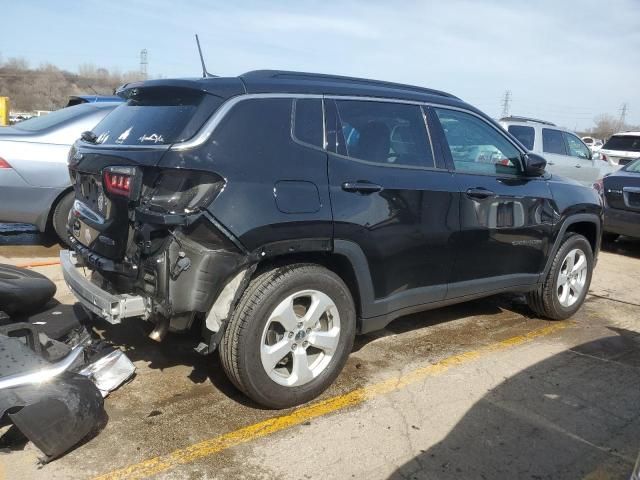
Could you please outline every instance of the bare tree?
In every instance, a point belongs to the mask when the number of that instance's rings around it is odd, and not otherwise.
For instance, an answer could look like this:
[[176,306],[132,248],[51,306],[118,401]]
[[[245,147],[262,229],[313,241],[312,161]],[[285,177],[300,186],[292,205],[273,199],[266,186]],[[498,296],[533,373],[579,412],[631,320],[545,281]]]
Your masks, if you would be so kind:
[[106,68],[87,63],[80,65],[77,74],[62,70],[51,64],[42,64],[36,69],[30,68],[28,62],[21,58],[10,58],[4,62],[0,62],[0,96],[9,96],[13,109],[18,111],[49,110],[60,108],[66,104],[70,95],[93,94],[112,94],[115,88],[125,83],[141,79],[139,71],[133,71],[122,73],[116,69],[111,71]]

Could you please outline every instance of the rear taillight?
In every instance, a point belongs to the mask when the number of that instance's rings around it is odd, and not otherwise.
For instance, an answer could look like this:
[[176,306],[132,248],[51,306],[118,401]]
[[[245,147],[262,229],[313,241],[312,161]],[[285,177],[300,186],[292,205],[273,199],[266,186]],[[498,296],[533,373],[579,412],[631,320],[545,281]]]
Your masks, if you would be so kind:
[[12,168],[10,164],[7,161],[0,157],[0,169],[10,169]]
[[135,167],[108,167],[103,170],[103,183],[105,188],[108,193],[115,195],[123,196],[131,198],[133,190],[135,177]]
[[164,213],[183,215],[192,213],[208,206],[222,189],[225,181],[217,175],[205,172],[181,170],[167,170],[161,173],[153,188],[142,201],[148,210]]

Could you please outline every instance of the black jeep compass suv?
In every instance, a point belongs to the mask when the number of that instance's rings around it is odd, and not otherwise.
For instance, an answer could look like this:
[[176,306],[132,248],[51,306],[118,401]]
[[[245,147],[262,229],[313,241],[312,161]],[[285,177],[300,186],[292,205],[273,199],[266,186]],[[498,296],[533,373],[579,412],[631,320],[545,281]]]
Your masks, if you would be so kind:
[[507,291],[525,292],[536,315],[562,320],[578,310],[587,292],[600,242],[602,202],[594,190],[544,173],[545,159],[525,151],[519,142],[487,116],[454,96],[435,90],[377,81],[296,72],[254,71],[237,77],[147,81],[123,86],[118,94],[126,100],[91,132],[85,132],[70,152],[69,169],[76,196],[68,226],[72,250],[60,253],[66,282],[85,307],[113,324],[137,315],[154,323],[153,338],[202,324],[203,340],[196,349],[204,354],[218,349],[226,373],[239,389],[264,406],[280,408],[308,401],[323,391],[337,377],[351,350],[355,334],[379,329],[401,315]]

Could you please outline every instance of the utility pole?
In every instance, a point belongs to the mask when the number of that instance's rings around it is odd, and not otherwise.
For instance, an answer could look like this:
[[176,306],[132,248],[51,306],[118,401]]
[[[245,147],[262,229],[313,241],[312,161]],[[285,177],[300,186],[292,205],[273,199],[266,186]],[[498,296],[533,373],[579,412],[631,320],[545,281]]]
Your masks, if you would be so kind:
[[619,126],[619,130],[624,130],[625,128],[626,123],[627,107],[627,103],[623,103],[620,112]]
[[502,117],[507,117],[509,116],[511,97],[511,92],[510,90],[506,90],[502,101]]
[[143,80],[146,80],[148,72],[147,68],[148,64],[147,55],[147,49],[142,49],[140,52],[140,75]]

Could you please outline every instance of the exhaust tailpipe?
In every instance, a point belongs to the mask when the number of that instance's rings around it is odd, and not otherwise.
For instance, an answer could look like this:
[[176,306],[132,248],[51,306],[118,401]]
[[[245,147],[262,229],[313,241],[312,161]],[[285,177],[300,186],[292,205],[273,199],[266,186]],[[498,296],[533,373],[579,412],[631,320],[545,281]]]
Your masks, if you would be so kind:
[[169,330],[170,323],[170,319],[163,316],[159,316],[154,329],[149,335],[149,338],[157,342],[161,342],[165,337]]

